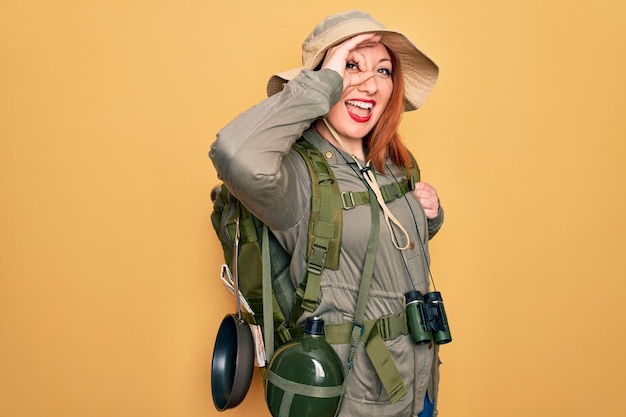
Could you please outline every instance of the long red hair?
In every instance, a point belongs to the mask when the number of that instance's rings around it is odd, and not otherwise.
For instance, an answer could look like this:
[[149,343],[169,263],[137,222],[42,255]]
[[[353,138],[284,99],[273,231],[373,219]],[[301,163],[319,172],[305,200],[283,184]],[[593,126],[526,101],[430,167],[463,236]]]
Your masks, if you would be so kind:
[[365,138],[365,147],[367,151],[368,157],[375,169],[379,172],[384,172],[384,165],[387,157],[396,165],[410,168],[411,164],[410,154],[408,150],[402,142],[398,130],[405,109],[404,86],[404,81],[401,67],[399,61],[393,52],[387,48],[391,58],[392,64],[392,77],[393,87],[392,94],[386,108],[378,122]]

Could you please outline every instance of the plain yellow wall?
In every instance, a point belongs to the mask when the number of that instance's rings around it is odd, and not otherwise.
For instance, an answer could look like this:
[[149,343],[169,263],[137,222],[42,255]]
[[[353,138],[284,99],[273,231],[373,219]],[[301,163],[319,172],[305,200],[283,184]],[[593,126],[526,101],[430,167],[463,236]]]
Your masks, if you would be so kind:
[[[440,410],[443,417],[626,416],[623,382],[625,373],[626,183],[626,41],[626,4],[621,0],[574,2],[564,0],[516,2],[419,1],[237,2],[152,0],[118,1],[1,1],[0,7],[0,415],[4,417],[50,416],[67,417],[184,417],[217,415],[210,396],[210,362],[216,331],[223,315],[234,312],[234,301],[219,284],[220,248],[211,228],[209,191],[218,180],[206,154],[217,130],[244,109],[263,98],[266,78],[273,72],[298,65],[300,43],[318,20],[337,10],[361,8],[413,38],[441,67],[440,81],[423,109],[406,115],[403,126],[405,139],[420,161],[425,179],[438,187],[448,217],[444,228],[432,243],[434,277],[445,299],[455,342],[442,348],[443,372]],[[228,416],[267,415],[257,377],[247,399]]]

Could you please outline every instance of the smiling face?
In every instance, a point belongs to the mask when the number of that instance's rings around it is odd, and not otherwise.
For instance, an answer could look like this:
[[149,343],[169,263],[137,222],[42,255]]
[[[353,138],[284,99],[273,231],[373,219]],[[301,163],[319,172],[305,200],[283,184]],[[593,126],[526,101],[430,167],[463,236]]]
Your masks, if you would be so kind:
[[392,63],[389,53],[383,44],[378,43],[374,45],[356,49],[354,56],[348,59],[344,79],[344,85],[349,85],[343,91],[341,98],[331,109],[327,116],[327,120],[344,139],[353,140],[360,140],[368,134],[380,119],[391,97],[393,89],[392,72]]

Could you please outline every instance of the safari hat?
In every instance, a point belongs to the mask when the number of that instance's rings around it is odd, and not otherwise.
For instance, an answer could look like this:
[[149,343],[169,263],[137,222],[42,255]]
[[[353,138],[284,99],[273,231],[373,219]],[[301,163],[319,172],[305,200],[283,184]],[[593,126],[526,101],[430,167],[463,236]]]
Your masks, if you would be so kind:
[[420,107],[434,87],[439,71],[437,65],[423,53],[403,34],[397,31],[388,29],[367,13],[359,11],[348,11],[329,16],[318,24],[302,44],[302,67],[297,68],[275,74],[269,80],[267,86],[267,95],[271,96],[281,91],[285,83],[292,79],[304,69],[314,70],[322,61],[328,49],[356,35],[367,33],[375,33],[383,36],[381,42],[396,55],[400,62],[404,78],[405,88],[405,111],[411,111]]

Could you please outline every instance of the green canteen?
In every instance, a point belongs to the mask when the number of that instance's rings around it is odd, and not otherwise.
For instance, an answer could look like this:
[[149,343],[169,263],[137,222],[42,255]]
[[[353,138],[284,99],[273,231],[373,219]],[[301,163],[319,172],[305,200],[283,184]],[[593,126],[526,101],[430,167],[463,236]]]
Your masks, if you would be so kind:
[[321,318],[309,317],[306,322],[303,336],[295,339],[278,349],[270,362],[268,372],[268,380],[266,386],[266,402],[273,417],[334,417],[342,394],[342,386],[344,377],[342,363],[332,347],[325,340],[323,334],[324,323]]

